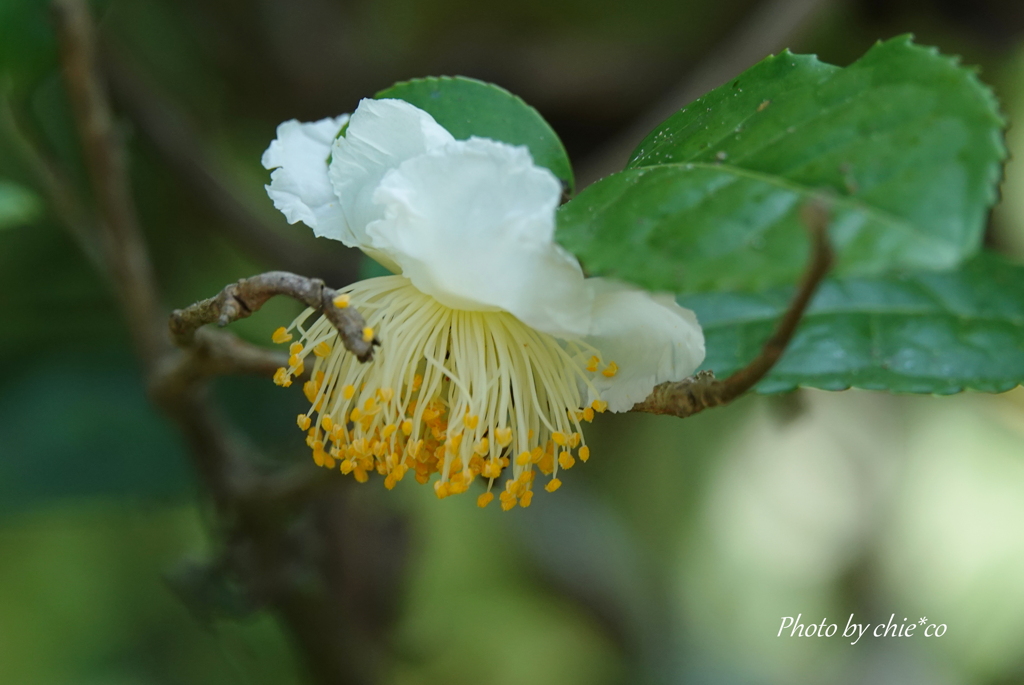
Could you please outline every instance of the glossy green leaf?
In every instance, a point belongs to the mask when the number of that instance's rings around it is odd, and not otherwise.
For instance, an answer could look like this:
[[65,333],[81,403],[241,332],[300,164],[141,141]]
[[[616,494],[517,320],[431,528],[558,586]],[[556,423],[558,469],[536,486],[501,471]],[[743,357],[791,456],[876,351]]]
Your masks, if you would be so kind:
[[463,140],[472,136],[485,137],[515,145],[527,145],[536,164],[548,168],[561,180],[570,194],[574,187],[573,173],[567,153],[556,133],[535,109],[513,94],[498,86],[473,79],[458,77],[433,77],[401,82],[376,94],[376,98],[395,98],[404,100],[426,111],[457,139]]
[[[821,287],[783,358],[756,389],[764,394],[785,391],[801,386],[835,390],[852,387],[899,392],[948,394],[968,389],[999,393],[1024,382],[1024,268],[985,253],[966,263],[960,271],[945,273],[921,273],[876,279],[827,280]],[[792,288],[777,288],[757,294],[719,293],[695,294],[680,299],[681,303],[695,311],[705,331],[707,354],[704,366],[722,377],[751,361],[788,305]]]
[[755,288],[795,281],[807,259],[807,241],[798,208],[811,197],[829,196],[835,213],[830,235],[839,255],[837,275],[870,276],[892,268],[949,268],[977,251],[988,207],[994,202],[1003,159],[1002,122],[992,93],[956,61],[902,37],[877,45],[845,70],[788,52],[769,58],[675,114],[640,144],[626,170],[594,184],[560,210],[558,238],[595,274],[616,276],[652,288],[679,292]]

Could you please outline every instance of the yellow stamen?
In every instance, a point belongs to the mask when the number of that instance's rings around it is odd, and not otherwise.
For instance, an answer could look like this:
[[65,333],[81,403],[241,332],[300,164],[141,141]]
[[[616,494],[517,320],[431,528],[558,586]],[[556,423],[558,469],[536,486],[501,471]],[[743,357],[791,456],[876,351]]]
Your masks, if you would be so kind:
[[297,415],[297,424],[300,429],[305,430],[309,429],[311,423],[311,419],[308,415],[302,414]]
[[343,293],[338,295],[333,298],[333,303],[336,308],[342,309],[346,308],[350,305],[351,297],[348,293]]
[[560,468],[568,470],[574,465],[575,461],[570,452],[566,451],[562,451],[559,456],[558,461]]
[[494,498],[494,494],[488,491],[480,495],[477,499],[477,507],[483,508],[487,506]]
[[617,364],[613,361],[608,364],[608,365],[602,372],[603,376],[610,378],[615,376],[618,370]]
[[[385,488],[392,489],[410,469],[418,483],[432,483],[439,498],[468,492],[477,476],[491,482],[505,476],[505,492],[500,495],[502,510],[532,504],[534,477],[567,469],[589,456],[579,428],[607,406],[599,399],[584,407],[580,392],[596,393],[580,361],[596,370],[614,370],[614,362],[605,362],[584,342],[562,342],[528,327],[507,313],[452,310],[414,288],[404,277],[390,276],[357,283],[338,294],[336,306],[352,306],[365,317],[364,341],[384,339],[386,343],[368,363],[359,362],[346,348],[328,318],[311,319],[310,309],[274,337],[284,343],[289,330],[298,331],[289,347],[289,365],[275,373],[275,381],[284,386],[303,373],[306,359],[313,365],[307,381],[301,385],[312,409],[296,421],[303,428],[315,462],[353,476],[358,482],[368,482],[370,472],[378,472]],[[498,494],[478,494],[477,503],[484,507]],[[545,489],[557,489],[559,480],[551,479]]]
[[286,368],[281,367],[277,369],[273,378],[274,383],[282,387],[287,387],[292,384],[291,377]]
[[586,462],[590,459],[590,450],[588,446],[585,445],[580,447],[578,451],[578,455],[581,461]]
[[562,483],[558,478],[552,478],[545,487],[545,490],[550,493],[552,493],[559,489]]
[[601,400],[595,400],[591,403],[591,407],[598,413],[602,413],[606,411],[608,406],[608,402]]
[[278,344],[282,344],[289,341],[293,339],[293,336],[289,333],[285,327],[280,327],[275,330],[272,336],[272,341]]

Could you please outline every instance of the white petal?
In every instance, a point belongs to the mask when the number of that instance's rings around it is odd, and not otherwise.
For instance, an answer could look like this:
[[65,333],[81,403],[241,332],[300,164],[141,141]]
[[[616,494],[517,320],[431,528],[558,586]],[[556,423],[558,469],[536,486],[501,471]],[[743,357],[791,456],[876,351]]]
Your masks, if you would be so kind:
[[395,99],[363,99],[351,117],[345,135],[334,141],[329,176],[336,195],[341,201],[352,235],[353,245],[363,248],[368,247],[365,232],[367,224],[383,217],[383,209],[373,203],[372,196],[384,175],[408,159],[444,145],[454,140],[451,134],[437,123],[428,113],[404,101]]
[[373,246],[389,254],[415,286],[449,307],[472,310],[506,310],[534,329],[562,337],[584,336],[588,330],[592,297],[577,261],[554,243],[555,211],[562,191],[560,181],[548,170],[534,165],[528,150],[487,139],[475,138],[455,142],[408,160],[384,177],[372,198],[383,211],[384,218],[366,227]]
[[[612,412],[628,411],[636,403],[645,399],[656,385],[666,381],[678,381],[692,374],[704,359],[705,353],[703,332],[693,312],[679,306],[671,295],[662,293],[655,294],[607,279],[592,278],[585,281],[595,295],[592,328],[586,341],[601,352],[602,367],[613,360],[618,365],[618,371],[611,379],[598,372],[593,382]],[[588,402],[597,398],[591,395]]]
[[330,183],[327,162],[335,136],[349,119],[347,114],[310,123],[302,123],[292,120],[280,124],[277,129],[277,137],[263,154],[262,163],[267,170],[273,169],[271,183],[266,189],[276,208],[284,213],[289,223],[302,222],[314,230],[315,235],[346,241],[350,233],[343,211]]

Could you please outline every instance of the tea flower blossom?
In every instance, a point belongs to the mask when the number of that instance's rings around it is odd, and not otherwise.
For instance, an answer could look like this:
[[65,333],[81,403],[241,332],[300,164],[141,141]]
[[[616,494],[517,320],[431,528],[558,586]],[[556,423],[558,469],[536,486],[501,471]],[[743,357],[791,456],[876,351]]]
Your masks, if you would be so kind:
[[291,343],[289,366],[279,370],[274,382],[285,386],[304,373],[307,359],[312,354],[311,376],[302,387],[312,407],[297,419],[317,464],[351,474],[363,483],[375,469],[390,489],[412,469],[416,480],[426,484],[437,471],[434,488],[439,497],[466,492],[477,478],[487,482],[477,504],[487,506],[499,476],[510,471],[499,497],[503,509],[530,505],[538,472],[546,478],[545,489],[552,492],[561,485],[560,472],[591,456],[581,428],[596,412],[629,410],[659,383],[688,377],[704,358],[703,334],[692,312],[678,306],[670,295],[653,294],[606,279],[585,277],[576,259],[554,242],[555,214],[563,188],[553,173],[534,164],[528,149],[482,138],[456,140],[427,113],[402,100],[363,100],[353,114],[311,123],[284,122],[263,157],[263,166],[272,171],[268,194],[290,223],[303,222],[317,234],[360,249],[396,274],[358,282],[339,291],[336,306],[356,306],[367,320],[366,340],[376,335],[383,343],[370,363],[363,364],[345,350],[334,327],[311,309],[274,333],[274,342]]

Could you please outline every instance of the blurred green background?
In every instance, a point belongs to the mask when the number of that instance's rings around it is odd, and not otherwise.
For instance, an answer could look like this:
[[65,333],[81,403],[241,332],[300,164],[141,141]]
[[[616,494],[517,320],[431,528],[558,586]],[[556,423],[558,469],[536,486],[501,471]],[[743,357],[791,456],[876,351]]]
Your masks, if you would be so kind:
[[[685,421],[651,416],[601,416],[592,431],[593,460],[572,472],[557,496],[538,496],[529,510],[477,510],[470,498],[437,499],[409,482],[386,494],[376,482],[350,493],[365,520],[402,520],[409,541],[406,567],[379,587],[398,607],[384,622],[385,683],[981,684],[1024,683],[1024,391],[999,396],[895,397],[856,391],[751,398]],[[980,67],[1013,121],[1024,119],[1024,6],[1017,0],[666,0],[541,2],[268,0],[107,0],[91,5],[100,23],[105,67],[130,150],[133,187],[168,308],[214,294],[229,281],[271,268],[290,268],[338,282],[353,257],[284,222],[262,190],[268,176],[258,162],[279,121],[336,115],[397,80],[432,74],[461,74],[499,83],[537,107],[555,127],[584,176],[599,174],[602,151],[667,96],[734,75],[753,36],[846,65],[878,39],[906,32]],[[13,685],[306,683],[288,637],[272,618],[207,593],[193,571],[217,550],[213,524],[174,428],[150,409],[114,301],[43,199],[11,135],[0,132],[0,683]],[[0,0],[0,85],[24,132],[50,151],[83,189],[86,179],[59,73],[46,2]],[[300,394],[253,379],[224,379],[214,389],[223,406],[272,455],[286,461],[309,458],[293,427]],[[941,639],[777,639],[781,617],[799,613],[809,622],[885,622],[891,614],[949,625]],[[1012,127],[1006,182],[987,237],[989,245],[1024,260],[1024,133]],[[262,343],[296,308],[276,301],[234,328]],[[370,523],[352,539],[354,558],[381,533]]]

